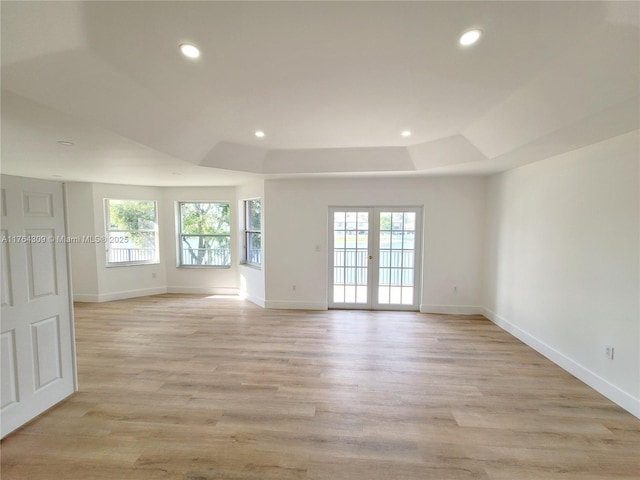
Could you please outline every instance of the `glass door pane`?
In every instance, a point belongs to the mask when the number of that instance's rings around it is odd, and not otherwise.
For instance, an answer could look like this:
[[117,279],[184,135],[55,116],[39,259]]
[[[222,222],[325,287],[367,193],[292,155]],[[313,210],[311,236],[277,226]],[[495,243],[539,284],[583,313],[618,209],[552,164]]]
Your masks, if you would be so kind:
[[377,305],[393,305],[412,306],[416,304],[415,284],[416,280],[416,230],[417,212],[413,210],[381,210],[379,214],[378,251],[379,260],[378,264],[377,299]]
[[333,229],[333,255],[332,272],[333,278],[331,303],[335,305],[351,305],[365,307],[370,304],[369,286],[369,212],[357,210],[339,210],[332,213]]

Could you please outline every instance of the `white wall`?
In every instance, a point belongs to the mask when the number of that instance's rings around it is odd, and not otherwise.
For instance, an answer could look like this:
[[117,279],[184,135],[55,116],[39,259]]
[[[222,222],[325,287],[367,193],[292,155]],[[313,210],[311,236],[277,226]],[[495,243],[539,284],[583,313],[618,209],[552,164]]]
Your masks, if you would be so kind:
[[[106,244],[95,244],[95,249],[99,294],[97,301],[103,301],[147,295],[166,293],[166,282],[164,262],[166,261],[166,248],[161,235],[159,239],[160,259],[160,264],[107,267],[106,250]],[[160,213],[162,202],[162,189],[157,187],[144,187],[124,185],[100,184],[93,184],[93,201],[94,235],[105,235],[106,227],[105,223],[104,200],[108,198],[115,199],[149,200],[158,202],[158,209]]]
[[[487,316],[634,414],[640,417],[640,257],[639,156],[638,131],[491,177],[488,187],[488,219],[484,302]],[[615,347],[614,360],[608,360],[604,355],[605,344]]]
[[166,269],[166,279],[167,291],[173,293],[200,293],[237,294],[239,289],[238,272],[239,253],[238,248],[231,248],[231,267],[223,268],[178,267],[178,257],[177,244],[178,226],[176,221],[177,203],[181,201],[188,202],[226,202],[230,204],[231,228],[231,245],[235,246],[237,242],[237,223],[235,187],[173,187],[163,189],[162,223],[161,228],[164,241],[164,262]]
[[[106,267],[105,245],[83,246],[72,259],[76,281],[74,288],[75,300],[101,301],[167,292],[186,293],[241,293],[260,306],[291,308],[327,308],[327,222],[329,205],[391,205],[424,206],[424,233],[422,311],[472,313],[480,310],[480,277],[484,211],[485,178],[449,177],[405,179],[348,179],[256,181],[239,187],[200,187],[196,188],[146,187],[103,184],[69,184],[70,220],[75,235],[104,235],[104,198],[117,198],[153,200],[158,202],[160,229],[160,265]],[[177,229],[175,212],[177,201],[223,201],[231,203],[232,233],[232,267],[227,269],[178,268],[176,244]],[[241,238],[239,234],[241,214],[239,206],[242,199],[263,198],[263,265],[261,269],[240,265]],[[295,283],[296,291],[290,289]]]
[[[239,270],[240,294],[252,302],[263,307],[265,306],[265,268],[263,264],[260,268],[241,264]],[[261,225],[264,225],[265,208],[268,207],[264,199],[264,181],[260,180],[237,187],[236,193],[237,197],[237,216],[241,231],[244,218],[243,205],[244,200],[259,198],[261,199]],[[265,246],[264,241],[265,235],[263,230],[262,235],[262,258],[265,259]],[[243,238],[238,238],[238,252],[242,248],[243,242]]]
[[157,202],[159,225],[159,264],[153,264],[106,267],[106,248],[104,244],[70,244],[73,281],[73,300],[96,302],[164,293],[239,293],[238,258],[239,248],[232,249],[232,266],[228,268],[177,268],[177,242],[176,207],[177,201],[224,201],[230,203],[232,223],[232,245],[236,244],[237,221],[235,187],[170,188],[105,184],[71,183],[66,185],[70,236],[104,236],[106,231],[104,208],[104,198],[152,200]]
[[[73,287],[73,301],[97,301],[99,292],[95,244],[78,242],[68,244],[70,254],[71,272]],[[93,185],[88,183],[71,183],[65,185],[65,195],[67,211],[68,236],[80,239],[84,236],[94,236]]]
[[421,311],[473,313],[481,310],[481,290],[480,286],[484,233],[485,177],[431,177],[427,178],[272,180],[265,181],[265,249],[266,307],[327,309],[328,263],[328,206],[424,206],[424,245],[422,271],[423,277]]
[[224,293],[237,294],[239,290],[238,258],[239,248],[232,249],[232,266],[228,268],[178,268],[177,261],[176,239],[178,234],[176,222],[176,206],[179,201],[201,201],[205,202],[220,201],[229,202],[231,209],[233,245],[237,244],[237,224],[235,187],[204,187],[190,188],[144,187],[124,185],[77,183],[68,183],[67,188],[67,198],[70,236],[101,236],[105,234],[104,198],[115,198],[156,201],[158,206],[160,263],[151,265],[131,265],[112,267],[106,267],[106,253],[104,244],[74,244],[70,245],[74,300],[96,302],[163,293]]

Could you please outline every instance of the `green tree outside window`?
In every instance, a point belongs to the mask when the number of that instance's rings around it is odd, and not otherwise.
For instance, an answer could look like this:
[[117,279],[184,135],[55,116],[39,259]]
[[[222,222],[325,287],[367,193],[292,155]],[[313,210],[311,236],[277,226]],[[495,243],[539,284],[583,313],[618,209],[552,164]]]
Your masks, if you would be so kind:
[[230,256],[230,207],[228,203],[183,202],[179,204],[180,218],[180,266],[227,266],[231,265]]

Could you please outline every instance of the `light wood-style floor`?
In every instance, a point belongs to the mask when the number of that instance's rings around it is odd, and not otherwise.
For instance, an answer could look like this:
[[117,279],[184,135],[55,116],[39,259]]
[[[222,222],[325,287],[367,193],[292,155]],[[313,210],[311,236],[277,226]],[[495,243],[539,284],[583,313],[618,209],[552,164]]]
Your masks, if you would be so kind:
[[107,303],[75,305],[80,392],[2,441],[2,479],[55,479],[328,480],[490,479],[495,480],[557,479],[592,480],[640,478],[640,421],[480,316],[447,316],[392,312],[312,312],[263,310],[243,300],[220,297],[165,295]]

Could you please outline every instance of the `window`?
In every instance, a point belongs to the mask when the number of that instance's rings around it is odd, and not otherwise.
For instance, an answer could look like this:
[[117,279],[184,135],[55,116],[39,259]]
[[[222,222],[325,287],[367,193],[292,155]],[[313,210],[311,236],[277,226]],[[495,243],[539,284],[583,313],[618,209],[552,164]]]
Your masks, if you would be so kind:
[[107,247],[107,265],[110,266],[158,263],[158,235],[157,206],[155,201],[135,200],[105,199],[105,207],[107,234],[105,239]]
[[260,199],[253,199],[244,201],[245,222],[244,241],[244,259],[247,264],[261,266],[261,204]]
[[228,203],[194,203],[180,202],[179,207],[179,266],[227,267],[231,265],[230,250],[230,208]]

